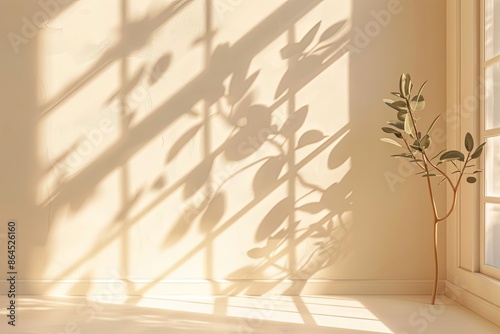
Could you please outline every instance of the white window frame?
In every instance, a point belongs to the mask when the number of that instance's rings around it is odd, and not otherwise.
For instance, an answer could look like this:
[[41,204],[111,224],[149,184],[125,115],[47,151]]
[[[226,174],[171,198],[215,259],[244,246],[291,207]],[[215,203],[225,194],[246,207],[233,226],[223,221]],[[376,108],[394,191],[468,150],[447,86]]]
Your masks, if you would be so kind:
[[[482,106],[480,102],[481,91],[480,78],[480,60],[481,17],[480,13],[482,0],[447,0],[447,147],[451,149],[458,148],[463,149],[463,140],[465,133],[470,132],[478,142],[483,134],[479,132],[482,120],[480,113]],[[462,184],[456,211],[446,220],[447,242],[447,252],[446,295],[454,299],[493,322],[500,326],[500,281],[480,272],[481,268],[481,237],[485,238],[484,233],[480,227],[480,185],[480,181],[478,185]],[[449,202],[452,197],[452,191],[448,189],[447,196]]]
[[[479,271],[487,275],[500,280],[500,269],[489,266],[485,264],[485,208],[486,199],[484,186],[484,182],[481,182],[479,207],[480,215],[480,246]],[[484,80],[486,67],[491,64],[498,62],[500,55],[493,58],[498,60],[491,62],[486,60],[484,46],[485,35],[484,32],[484,22],[485,0],[480,0],[480,23],[479,27],[480,38],[479,43],[480,47],[479,68],[481,80]],[[481,141],[485,141],[487,137],[496,136],[500,135],[500,129],[489,130],[485,130],[485,104],[484,98],[480,98],[480,135]],[[484,87],[483,83],[480,86],[480,96],[485,97]],[[489,198],[488,203],[500,203],[499,199],[493,199]]]

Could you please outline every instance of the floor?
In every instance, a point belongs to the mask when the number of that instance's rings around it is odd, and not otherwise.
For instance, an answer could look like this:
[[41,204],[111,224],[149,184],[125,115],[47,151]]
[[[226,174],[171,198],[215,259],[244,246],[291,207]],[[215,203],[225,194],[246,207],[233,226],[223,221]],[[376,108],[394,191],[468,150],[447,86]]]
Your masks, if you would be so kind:
[[326,333],[357,334],[379,333],[410,334],[416,333],[437,334],[487,334],[500,333],[500,328],[444,296],[439,296],[435,307],[428,304],[429,296],[327,296],[293,297],[277,296],[253,297],[157,297],[121,299],[115,296],[103,294],[90,299],[82,297],[18,297],[16,301],[16,327],[8,326],[6,318],[7,296],[0,296],[1,314],[0,333],[86,334],[115,333],[124,334],[173,333],[282,334],[293,334],[297,333],[318,334]]

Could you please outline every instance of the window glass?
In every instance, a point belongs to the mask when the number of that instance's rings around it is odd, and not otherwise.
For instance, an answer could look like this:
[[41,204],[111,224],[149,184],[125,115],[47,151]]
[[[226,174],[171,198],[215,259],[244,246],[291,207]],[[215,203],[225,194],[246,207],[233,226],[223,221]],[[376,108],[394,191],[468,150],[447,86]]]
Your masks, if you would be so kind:
[[485,0],[485,18],[484,22],[485,26],[485,39],[484,41],[485,45],[485,56],[486,60],[490,59],[499,54],[500,54],[500,0]]
[[485,233],[485,264],[499,268],[500,268],[500,204],[494,203],[485,203]]

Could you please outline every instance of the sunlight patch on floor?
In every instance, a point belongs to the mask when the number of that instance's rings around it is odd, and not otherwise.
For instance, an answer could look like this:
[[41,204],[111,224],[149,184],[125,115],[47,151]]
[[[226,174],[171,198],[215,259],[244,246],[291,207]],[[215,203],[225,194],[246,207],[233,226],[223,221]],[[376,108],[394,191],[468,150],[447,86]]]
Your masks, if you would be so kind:
[[140,307],[160,309],[174,311],[248,319],[256,325],[265,321],[279,322],[283,323],[315,325],[321,327],[339,328],[344,329],[364,331],[375,333],[394,333],[361,303],[355,299],[343,298],[300,297],[282,296],[252,297],[245,296],[225,297],[211,297],[199,298],[174,296],[176,297],[153,297],[143,298],[135,304]]

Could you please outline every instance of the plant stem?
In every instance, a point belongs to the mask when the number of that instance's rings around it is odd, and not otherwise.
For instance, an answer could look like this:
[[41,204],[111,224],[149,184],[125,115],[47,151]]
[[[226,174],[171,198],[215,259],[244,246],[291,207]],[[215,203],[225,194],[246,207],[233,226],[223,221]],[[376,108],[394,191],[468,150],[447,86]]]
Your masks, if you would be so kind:
[[455,189],[455,186],[449,176],[445,173],[436,165],[429,159],[428,160],[430,165],[434,168],[441,174],[445,177],[452,188],[453,189]]
[[[432,296],[431,301],[431,305],[434,305],[437,291],[438,276],[439,276],[438,272],[439,268],[438,257],[438,246],[437,242],[438,242],[437,236],[438,230],[438,215],[436,205],[434,198],[433,193],[431,182],[429,176],[427,176],[427,182],[432,206],[433,210],[434,222],[434,240],[433,244],[434,248],[434,280]],[[424,164],[427,170],[428,169],[427,158],[425,154],[423,154]]]
[[[458,188],[462,179],[465,169],[470,159],[470,150],[465,160],[465,162],[462,168],[456,184],[454,184],[449,176],[428,158],[424,148],[421,152],[423,165],[417,164],[425,169],[426,174],[429,174],[429,166],[433,167],[437,171],[446,178],[453,191],[453,200],[450,208],[443,217],[439,217],[433,192],[430,176],[426,176],[429,194],[433,211],[434,223],[434,236],[433,240],[434,256],[434,275],[433,290],[431,300],[431,304],[434,305],[436,298],[439,274],[438,247],[438,223],[447,219],[453,211],[456,205]],[[408,115],[412,123],[415,132],[416,140],[420,141],[420,138],[418,130],[409,98],[405,97],[407,108],[408,106]],[[405,138],[403,138],[407,148],[411,155],[414,157],[413,151],[410,148]],[[452,160],[453,165],[458,168]]]
[[428,163],[439,171],[448,179],[452,188],[453,192],[453,198],[451,206],[447,213],[443,217],[439,217],[437,211],[433,195],[432,186],[430,181],[430,177],[427,177],[428,188],[433,208],[434,220],[434,275],[433,290],[431,300],[431,305],[435,305],[439,275],[438,248],[438,222],[446,220],[450,216],[454,209],[457,201],[457,197],[458,187],[462,178],[463,174],[469,158],[468,154],[466,161],[458,179],[456,185],[454,185],[446,174],[438,169],[435,165],[430,162],[425,153],[423,153],[424,167],[428,168],[427,162]]
[[[438,224],[439,220],[438,215],[436,204],[434,197],[430,176],[426,177],[431,202],[434,220],[434,240],[433,244],[434,250],[434,275],[433,290],[431,300],[431,305],[434,305],[437,292],[438,279],[439,275],[438,248]],[[422,158],[424,167],[427,175],[429,172],[429,165],[430,165],[439,171],[443,175],[447,178],[455,193],[455,187],[454,189],[453,184],[447,175],[438,169],[428,158],[424,149],[422,152]],[[417,136],[417,140],[421,140],[418,137],[418,130],[416,126],[416,122],[413,115],[410,104],[410,100],[406,99],[408,108],[408,112],[414,127]]]
[[432,296],[431,301],[431,305],[434,305],[435,303],[436,296],[437,292],[438,276],[438,222],[435,218],[434,223],[434,280]]
[[[414,112],[423,109],[423,105],[420,105],[421,92],[427,81],[421,87],[417,96],[411,97],[411,90],[413,86],[408,75],[403,74],[400,79],[400,93],[392,93],[404,100],[406,106],[401,107],[401,100],[397,103],[384,101],[387,104],[398,111],[398,119],[404,121],[401,127],[401,123],[389,122],[387,123],[405,131],[388,131],[384,128],[381,129],[385,132],[394,133],[398,139],[402,139],[409,154],[406,153],[397,155],[406,158],[414,158],[410,162],[416,163],[423,171],[416,174],[426,173],[423,175],[427,180],[427,185],[433,213],[433,222],[434,234],[433,238],[434,268],[434,277],[431,304],[434,305],[436,299],[439,276],[438,235],[439,222],[444,221],[452,214],[457,204],[458,193],[461,182],[465,173],[466,168],[474,166],[468,166],[469,162],[477,157],[477,153],[471,153],[474,148],[474,143],[469,132],[465,138],[465,146],[468,152],[466,158],[461,151],[449,151],[439,158],[440,162],[434,163],[431,161],[447,150],[443,150],[431,159],[427,155],[427,150],[431,144],[430,131],[440,116],[436,117],[423,137],[417,126],[418,119],[414,117]],[[446,181],[450,186],[453,192],[452,202],[450,208],[445,200],[443,216],[440,217],[433,191],[431,176],[435,176],[439,174],[444,177],[438,184]],[[446,162],[451,162],[456,170],[448,174],[445,168],[437,166]],[[452,174],[459,173],[458,178],[452,180]],[[476,179],[472,177],[466,181],[473,183]],[[473,152],[483,153],[477,150],[486,144],[484,143]],[[411,106],[414,100],[415,110]],[[420,154],[421,160],[415,157]],[[400,117],[401,112],[404,117]],[[434,174],[430,174],[431,170]]]
[[[433,210],[434,224],[434,275],[433,290],[431,300],[431,305],[434,305],[437,291],[438,278],[439,274],[438,251],[438,223],[439,221],[437,209],[433,193],[432,185],[429,176],[426,177],[431,202]],[[427,173],[428,175],[428,163],[429,161],[424,151],[422,156]]]
[[[418,160],[417,159],[410,147],[406,139],[404,138],[402,138],[409,152],[414,160]],[[419,166],[419,167],[425,171],[427,170],[418,162],[415,163]]]
[[[434,197],[433,193],[432,184],[431,186],[430,176],[426,176],[431,203],[433,211],[433,213],[434,221],[438,221],[438,214]],[[424,166],[427,174],[429,174],[428,163],[428,159],[424,152],[423,154],[422,152],[422,157],[424,162]]]
[[453,198],[451,206],[448,212],[442,217],[438,217],[438,223],[439,221],[443,221],[445,220],[450,216],[454,209],[457,201],[457,189],[454,189],[453,192]]

